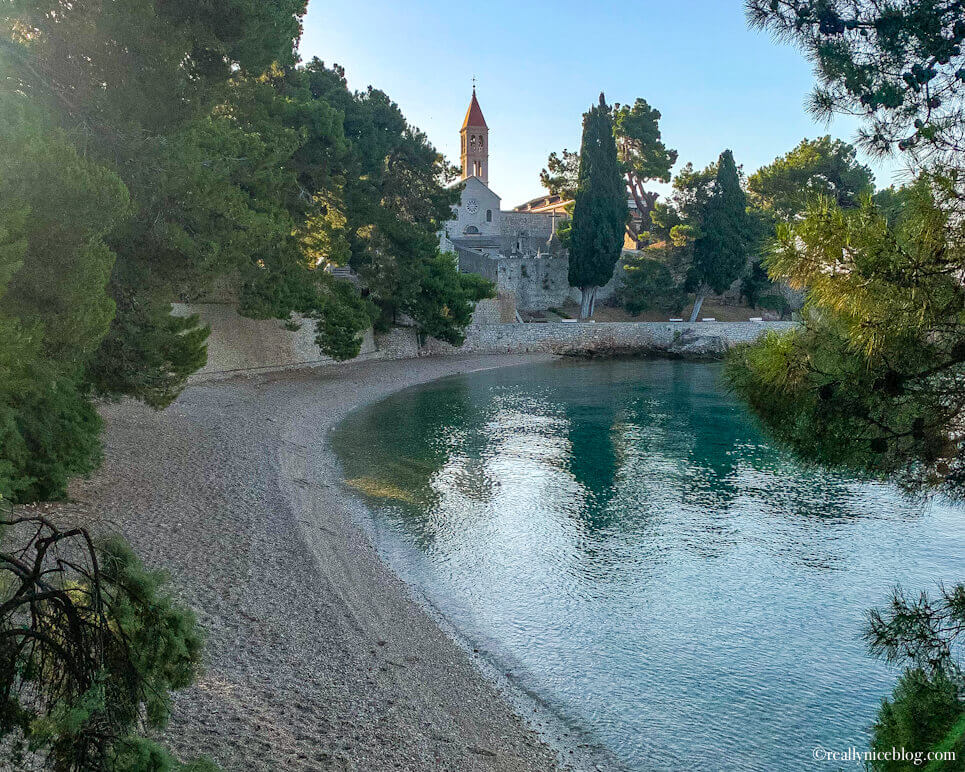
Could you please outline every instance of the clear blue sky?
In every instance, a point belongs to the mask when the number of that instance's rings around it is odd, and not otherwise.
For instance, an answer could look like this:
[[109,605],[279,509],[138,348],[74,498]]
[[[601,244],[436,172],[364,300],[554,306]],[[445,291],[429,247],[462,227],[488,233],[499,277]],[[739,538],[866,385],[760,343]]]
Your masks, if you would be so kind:
[[[804,111],[804,101],[813,84],[810,66],[799,51],[747,26],[741,0],[528,0],[409,0],[310,0],[300,54],[345,66],[350,88],[363,89],[370,84],[389,93],[412,124],[422,129],[451,162],[458,162],[458,132],[470,99],[472,76],[478,78],[477,94],[490,129],[490,184],[508,208],[542,193],[538,175],[550,151],[579,146],[582,114],[603,90],[609,102],[628,103],[641,96],[662,112],[661,127],[665,143],[679,151],[678,170],[687,160],[702,168],[729,147],[748,173],[795,146],[803,138],[826,134],[853,140],[856,122],[840,117],[827,129]],[[879,187],[893,182],[893,167],[871,164]]]

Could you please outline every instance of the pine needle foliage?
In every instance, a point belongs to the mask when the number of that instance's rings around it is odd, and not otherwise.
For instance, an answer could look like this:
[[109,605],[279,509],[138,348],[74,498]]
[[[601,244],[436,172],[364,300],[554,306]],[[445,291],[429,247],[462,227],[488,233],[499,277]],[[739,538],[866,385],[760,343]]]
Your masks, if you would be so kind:
[[199,673],[202,641],[194,616],[171,597],[163,574],[146,570],[126,545],[115,539],[96,546],[87,532],[79,528],[63,530],[41,516],[0,517],[4,540],[0,552],[0,747],[8,757],[3,761],[19,766],[30,752],[39,755],[47,769],[84,772],[157,772],[161,770],[214,770],[208,761],[183,766],[164,748],[145,734],[164,726],[171,712],[171,691],[189,686]]

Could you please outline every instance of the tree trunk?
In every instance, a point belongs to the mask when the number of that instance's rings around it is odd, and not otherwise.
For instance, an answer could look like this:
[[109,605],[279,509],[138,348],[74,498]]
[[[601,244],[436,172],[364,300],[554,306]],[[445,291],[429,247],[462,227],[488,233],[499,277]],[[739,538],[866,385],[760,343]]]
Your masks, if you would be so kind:
[[581,296],[580,319],[587,319],[591,317],[593,313],[595,302],[595,298],[597,287],[581,287]]
[[651,226],[650,213],[654,210],[659,194],[655,192],[649,192],[644,189],[643,184],[632,172],[626,172],[628,189],[635,203],[641,219],[640,228],[634,227],[633,222],[628,222],[626,230],[628,234],[636,243],[637,250],[642,248],[640,233],[644,231],[649,231]]
[[689,321],[692,322],[696,322],[706,293],[701,289],[697,294],[691,315]]

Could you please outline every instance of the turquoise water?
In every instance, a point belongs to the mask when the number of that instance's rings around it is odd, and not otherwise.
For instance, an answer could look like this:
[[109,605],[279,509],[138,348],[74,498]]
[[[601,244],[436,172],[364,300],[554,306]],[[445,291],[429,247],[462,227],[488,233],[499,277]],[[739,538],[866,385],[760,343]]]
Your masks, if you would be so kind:
[[864,750],[880,698],[889,693],[896,673],[866,655],[860,636],[867,608],[885,602],[896,582],[914,591],[965,578],[965,511],[954,504],[910,500],[894,488],[803,467],[765,439],[740,404],[720,386],[717,365],[662,361],[539,364],[460,376],[402,392],[346,419],[334,439],[350,485],[369,499],[377,545],[406,580],[413,583],[465,634],[524,686],[634,769],[783,770],[835,768],[811,758],[815,746],[842,751],[853,745]]

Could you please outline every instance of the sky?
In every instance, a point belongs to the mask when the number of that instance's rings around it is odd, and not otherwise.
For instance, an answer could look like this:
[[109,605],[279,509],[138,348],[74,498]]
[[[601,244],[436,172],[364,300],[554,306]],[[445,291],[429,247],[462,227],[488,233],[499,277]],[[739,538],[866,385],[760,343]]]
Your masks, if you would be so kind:
[[[813,120],[803,106],[815,80],[802,52],[747,26],[742,0],[485,0],[310,0],[300,50],[303,60],[315,57],[344,66],[350,88],[362,90],[371,85],[386,92],[451,162],[459,162],[459,132],[471,95],[473,76],[477,81],[477,94],[490,131],[490,185],[507,209],[544,193],[538,178],[550,151],[579,148],[582,116],[603,90],[608,102],[631,103],[640,96],[662,113],[660,125],[665,144],[680,153],[675,172],[689,161],[702,168],[728,147],[748,174],[794,147],[802,139],[826,134],[852,141],[858,124],[850,117],[836,118],[830,126]],[[863,160],[871,166],[879,188],[896,181],[896,166]]]

